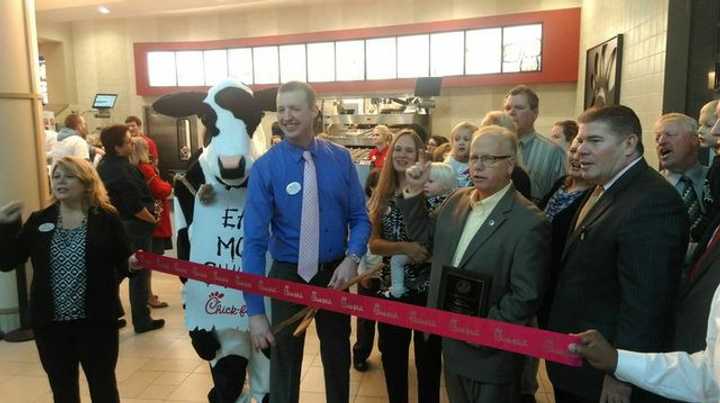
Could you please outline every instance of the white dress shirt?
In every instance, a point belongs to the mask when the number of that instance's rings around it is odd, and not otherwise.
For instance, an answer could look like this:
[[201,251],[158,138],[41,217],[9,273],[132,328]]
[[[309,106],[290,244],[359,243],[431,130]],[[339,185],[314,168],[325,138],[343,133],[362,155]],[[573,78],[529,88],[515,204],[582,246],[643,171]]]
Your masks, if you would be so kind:
[[720,402],[720,357],[716,354],[718,347],[717,335],[720,328],[720,286],[714,294],[708,320],[708,329],[706,339],[707,346],[706,350],[689,354],[685,352],[655,353],[639,353],[622,350],[618,350],[618,361],[615,376],[622,381],[631,383],[641,388],[671,399],[695,402]]
[[608,191],[611,187],[613,185],[629,170],[638,163],[644,157],[640,156],[631,162],[606,183],[602,186],[604,191]]

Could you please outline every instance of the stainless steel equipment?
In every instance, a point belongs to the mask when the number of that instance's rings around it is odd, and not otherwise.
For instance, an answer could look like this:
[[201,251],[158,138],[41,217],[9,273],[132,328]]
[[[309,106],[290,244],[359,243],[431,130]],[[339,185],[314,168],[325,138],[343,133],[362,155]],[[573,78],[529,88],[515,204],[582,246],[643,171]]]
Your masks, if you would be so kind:
[[427,127],[429,120],[429,115],[425,114],[409,113],[386,113],[381,114],[361,115],[341,114],[343,115],[329,115],[327,121],[333,123],[344,125],[362,125],[373,126],[377,125],[398,126],[402,126],[417,125],[423,127]]
[[374,126],[379,125],[385,125],[393,129],[408,128],[413,128],[423,137],[428,134],[430,126],[430,115],[413,113],[383,113],[381,114],[366,114],[362,115],[348,114],[329,115],[325,116],[326,127],[329,127],[328,133],[333,141],[348,147],[366,147],[370,148],[374,147],[372,140],[369,136]]
[[323,129],[330,140],[350,148],[365,149],[374,147],[373,142],[369,135],[374,127],[378,125],[385,125],[395,130],[406,128],[413,128],[425,142],[431,134],[431,112],[435,105],[433,97],[440,95],[441,84],[442,78],[417,78],[414,95],[406,94],[398,95],[370,96],[326,97],[321,100],[321,108],[323,119]]
[[167,180],[171,180],[175,173],[181,173],[185,171],[192,154],[201,148],[204,142],[199,129],[203,126],[195,115],[177,119],[155,113],[150,106],[144,106],[145,133],[156,142],[158,147],[160,176]]

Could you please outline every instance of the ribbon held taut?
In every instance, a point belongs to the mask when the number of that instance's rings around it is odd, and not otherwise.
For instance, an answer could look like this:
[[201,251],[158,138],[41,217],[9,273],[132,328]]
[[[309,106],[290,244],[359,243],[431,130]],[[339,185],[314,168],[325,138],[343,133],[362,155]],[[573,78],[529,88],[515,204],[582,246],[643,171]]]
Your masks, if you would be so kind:
[[379,298],[367,297],[336,290],[240,272],[235,272],[162,256],[146,252],[138,252],[137,257],[143,267],[153,270],[282,300],[381,322],[464,341],[475,344],[535,357],[576,367],[582,364],[582,358],[567,351],[570,344],[579,343],[579,337],[487,319],[463,315],[431,308],[422,307]]

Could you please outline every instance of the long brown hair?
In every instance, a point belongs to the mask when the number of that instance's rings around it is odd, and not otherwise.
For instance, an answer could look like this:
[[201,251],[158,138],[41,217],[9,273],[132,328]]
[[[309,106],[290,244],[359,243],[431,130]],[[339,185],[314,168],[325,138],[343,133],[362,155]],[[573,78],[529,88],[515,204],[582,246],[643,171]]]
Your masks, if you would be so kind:
[[387,155],[376,187],[369,202],[369,206],[370,218],[373,223],[379,222],[382,212],[387,205],[388,200],[391,198],[399,185],[399,176],[394,167],[393,162],[394,148],[399,139],[404,136],[410,136],[414,142],[418,160],[420,157],[420,153],[424,152],[425,144],[416,132],[411,129],[403,129],[394,139],[390,147]]
[[[83,203],[90,208],[97,208],[113,214],[117,214],[117,210],[111,203],[105,187],[101,179],[89,161],[80,158],[67,156],[56,161],[52,168],[51,176],[59,166],[66,172],[70,173],[77,177],[84,186],[85,192]],[[53,203],[57,201],[53,195],[51,199]]]

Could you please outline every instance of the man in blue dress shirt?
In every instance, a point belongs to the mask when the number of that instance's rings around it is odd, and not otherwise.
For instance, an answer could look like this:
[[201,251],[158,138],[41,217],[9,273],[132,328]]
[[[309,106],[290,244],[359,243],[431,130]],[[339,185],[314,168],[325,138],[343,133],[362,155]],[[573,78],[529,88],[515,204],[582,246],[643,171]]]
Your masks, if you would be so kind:
[[[349,152],[345,148],[315,137],[313,122],[318,113],[314,91],[309,85],[299,82],[288,82],[279,88],[277,98],[277,118],[286,138],[256,161],[252,169],[245,209],[244,226],[245,235],[243,265],[246,272],[263,275],[265,271],[265,256],[268,249],[273,259],[269,277],[340,289],[356,275],[358,262],[365,252],[370,232],[370,225],[365,205],[365,197]],[[262,349],[272,344],[270,392],[274,403],[298,403],[304,338],[292,336],[292,326],[273,336],[266,316],[262,296],[246,294],[251,334],[255,348]],[[350,317],[332,312],[319,311],[315,317],[321,352],[328,403],[348,403],[349,397],[350,343]],[[299,311],[302,306],[277,300],[272,300],[272,323],[277,324]]]

